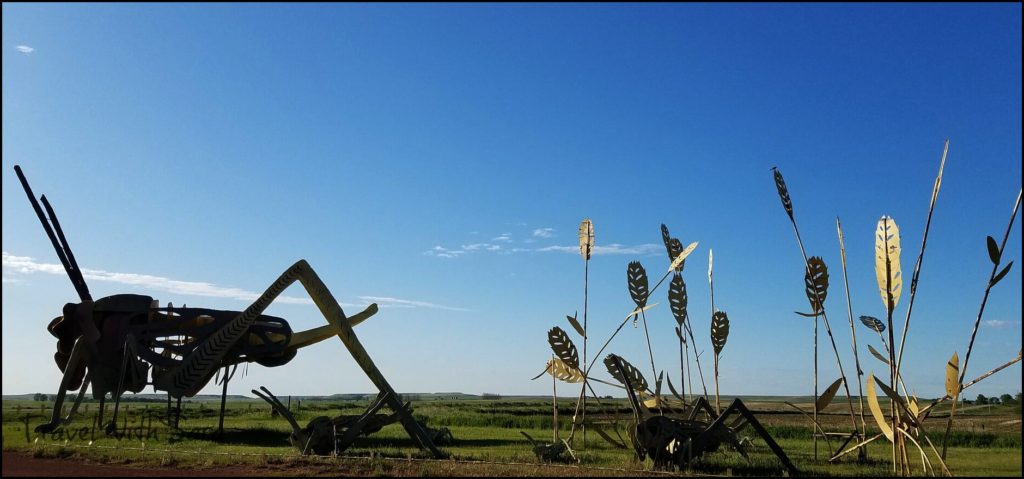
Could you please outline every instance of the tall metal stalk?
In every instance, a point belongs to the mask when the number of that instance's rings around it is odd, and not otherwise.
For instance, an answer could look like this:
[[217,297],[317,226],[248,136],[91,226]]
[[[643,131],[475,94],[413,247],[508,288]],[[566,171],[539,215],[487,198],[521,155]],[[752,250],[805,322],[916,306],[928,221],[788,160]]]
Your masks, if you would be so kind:
[[[853,321],[852,306],[848,281],[846,256],[843,232],[841,226],[840,220],[837,216],[836,221],[838,237],[840,245],[844,285],[848,309],[848,317],[851,329],[852,347],[855,359],[855,364],[858,383],[859,411],[861,422],[861,437],[866,437],[866,423],[864,414],[863,391],[863,381],[862,383],[863,372],[859,362],[859,358],[856,334]],[[866,448],[863,448],[861,453],[866,455]]]

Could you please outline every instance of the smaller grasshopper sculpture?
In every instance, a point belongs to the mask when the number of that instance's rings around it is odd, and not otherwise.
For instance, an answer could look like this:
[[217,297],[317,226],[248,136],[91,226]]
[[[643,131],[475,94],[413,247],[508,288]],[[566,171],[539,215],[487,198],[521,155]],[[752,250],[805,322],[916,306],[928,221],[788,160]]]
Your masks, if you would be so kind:
[[[296,418],[284,404],[265,387],[261,387],[262,392],[254,389],[250,391],[265,401],[282,417],[288,422],[292,429],[289,439],[290,443],[303,455],[336,455],[348,449],[359,436],[366,436],[378,432],[385,426],[397,422],[401,419],[398,412],[390,415],[377,413],[386,402],[390,393],[381,393],[362,415],[342,415],[332,418],[325,416],[314,417],[304,428],[300,428]],[[447,428],[431,429],[421,423],[420,425],[434,444],[443,444],[451,441],[451,433]],[[404,407],[411,412],[410,404],[406,403]]]
[[[115,401],[113,419],[106,429],[110,434],[116,425],[120,396],[127,391],[139,392],[149,385],[178,399],[194,396],[224,367],[224,396],[227,388],[227,368],[245,362],[253,362],[270,367],[282,366],[295,357],[297,350],[337,335],[366,375],[382,393],[379,403],[389,405],[417,445],[439,458],[443,456],[395,393],[354,333],[352,328],[377,312],[376,303],[354,316],[348,318],[327,287],[305,260],[300,260],[289,268],[251,305],[242,312],[195,308],[159,308],[152,297],[133,294],[117,294],[94,301],[53,210],[45,196],[40,199],[46,210],[45,216],[20,167],[16,165],[14,169],[43,227],[80,298],[81,303],[66,303],[62,315],[51,321],[47,329],[58,341],[54,358],[63,375],[54,405],[50,422],[36,427],[37,432],[47,433],[71,422],[90,383],[95,398],[100,401],[99,423],[103,424],[104,400],[109,393]],[[325,326],[295,333],[284,319],[262,314],[272,301],[297,280],[301,283],[327,321]],[[65,418],[60,418],[66,391],[81,388],[75,403]],[[222,395],[221,420],[223,424],[224,403]]]
[[[686,419],[653,414],[637,397],[621,358],[610,354],[606,363],[619,373],[615,376],[624,383],[634,415],[634,424],[631,436],[633,447],[640,461],[649,456],[657,467],[668,469],[674,466],[687,467],[695,457],[718,450],[721,444],[729,443],[747,459],[746,452],[737,437],[736,432],[749,424],[757,432],[793,476],[799,472],[783,451],[739,398],[717,416],[705,398],[700,397]],[[711,423],[696,419],[701,409],[712,419]],[[739,418],[730,425],[725,424],[732,414],[740,414]]]

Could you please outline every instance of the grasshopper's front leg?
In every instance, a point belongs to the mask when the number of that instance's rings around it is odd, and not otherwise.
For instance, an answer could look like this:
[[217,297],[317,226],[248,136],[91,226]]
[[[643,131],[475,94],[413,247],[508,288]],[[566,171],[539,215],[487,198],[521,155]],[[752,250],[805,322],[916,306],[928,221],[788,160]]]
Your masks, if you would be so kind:
[[87,340],[81,337],[79,337],[74,344],[60,384],[51,415],[51,419],[49,423],[41,424],[35,428],[35,432],[45,434],[53,431],[63,424],[68,424],[82,399],[86,386],[90,383],[88,374],[83,380],[83,385],[79,395],[74,406],[66,419],[62,421],[60,415],[67,390],[75,373],[81,367],[85,367],[88,354]]

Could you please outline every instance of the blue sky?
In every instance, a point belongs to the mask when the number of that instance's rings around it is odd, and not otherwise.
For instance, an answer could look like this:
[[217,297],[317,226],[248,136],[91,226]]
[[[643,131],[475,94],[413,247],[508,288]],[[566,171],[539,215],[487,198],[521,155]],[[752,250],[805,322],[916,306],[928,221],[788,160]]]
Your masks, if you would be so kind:
[[[707,250],[715,256],[715,306],[728,313],[733,327],[721,361],[721,391],[730,394],[810,394],[812,321],[792,314],[807,309],[799,251],[772,181],[771,166],[785,173],[808,254],[824,257],[833,279],[826,305],[847,372],[854,370],[835,228],[836,215],[844,222],[854,315],[884,316],[873,271],[873,232],[881,214],[893,216],[903,232],[903,269],[909,277],[918,250],[944,139],[951,145],[922,271],[904,366],[908,385],[921,396],[941,395],[945,362],[955,350],[963,356],[989,273],[985,236],[1002,238],[1021,180],[1021,5],[980,5],[19,5],[3,4],[3,394],[54,391],[60,379],[45,326],[75,295],[41,229],[12,171],[20,163],[35,190],[52,201],[95,297],[131,292],[191,306],[239,310],[298,258],[306,258],[352,314],[375,300],[383,309],[356,333],[397,390],[546,395],[548,381],[530,381],[550,355],[545,332],[583,306],[583,260],[574,248],[579,221],[591,217],[600,251],[590,263],[591,355],[633,306],[625,282],[626,264],[639,259],[654,281],[668,265],[658,226],[664,222],[683,243],[700,242],[685,270],[691,319],[710,376]],[[291,394],[325,394],[373,390],[339,341],[305,348],[289,365],[271,369],[253,366],[231,386],[237,394],[259,385]],[[1014,357],[1021,346],[1021,270],[1017,265],[991,294],[968,373],[971,378]],[[648,318],[657,367],[678,378],[678,347],[662,287]],[[320,326],[324,320],[296,285],[268,313],[286,317],[296,330]],[[609,347],[650,374],[643,330],[627,326]],[[972,388],[971,394],[996,395],[1021,389],[1020,364]],[[838,377],[826,336],[821,335],[822,383]],[[1019,217],[1004,254],[1020,263]],[[884,368],[861,347],[865,372]],[[858,340],[878,344],[858,323]],[[901,325],[907,302],[896,310]]]

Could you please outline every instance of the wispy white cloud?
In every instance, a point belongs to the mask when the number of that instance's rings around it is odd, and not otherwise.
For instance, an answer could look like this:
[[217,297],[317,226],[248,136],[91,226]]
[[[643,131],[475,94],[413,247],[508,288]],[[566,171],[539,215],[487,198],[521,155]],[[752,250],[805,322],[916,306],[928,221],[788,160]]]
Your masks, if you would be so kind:
[[19,45],[15,47],[18,51],[24,54],[30,54],[35,51],[35,49],[29,46],[25,45]]
[[466,312],[470,310],[464,308],[447,306],[428,302],[401,299],[397,298],[373,296],[359,296],[358,298],[369,303],[376,303],[382,308],[417,308],[438,309],[452,311]]
[[[468,253],[474,253],[487,251],[502,254],[524,253],[539,252],[543,253],[550,252],[559,252],[573,254],[579,254],[579,246],[561,246],[555,245],[535,248],[519,247],[509,247],[491,243],[475,243],[462,245],[457,249],[451,249],[440,246],[436,246],[430,250],[424,252],[425,255],[446,258],[457,258]],[[630,245],[614,244],[594,246],[593,255],[636,255],[640,256],[658,253],[663,249],[663,245],[651,244]]]
[[[613,243],[608,245],[595,245],[591,254],[598,255],[623,255],[627,254],[634,255],[644,255],[656,253],[662,249],[663,245],[651,244],[643,244],[631,246]],[[551,246],[539,248],[534,251],[542,252],[560,252],[574,254],[579,254],[580,250],[578,245],[572,246]]]
[[1021,325],[1021,321],[1003,320],[985,320],[984,323],[986,326],[995,329],[1005,329],[1013,327],[1018,327]]
[[512,241],[511,237],[511,233],[502,233],[502,234],[498,236],[491,239],[491,241],[511,242]]
[[553,237],[554,228],[539,228],[533,230],[532,234],[534,237],[549,238]]
[[[262,293],[237,288],[223,287],[205,282],[182,281],[151,275],[131,273],[120,273],[82,268],[82,274],[86,280],[113,282],[145,289],[185,295],[231,299],[249,302],[256,300]],[[32,257],[14,256],[5,251],[2,253],[3,283],[21,282],[21,279],[8,276],[10,274],[22,274],[42,273],[65,276],[66,272],[61,264],[36,262]],[[365,306],[371,302],[377,302],[380,307],[422,308],[443,309],[454,311],[467,311],[461,308],[439,305],[427,302],[406,300],[395,298],[371,296],[358,296],[365,302],[361,305],[342,303],[343,307],[352,307]],[[309,297],[280,296],[274,301],[289,304],[314,304]]]
[[430,256],[434,256],[444,258],[456,258],[466,252],[465,250],[451,249],[446,248],[439,245],[429,250],[424,252],[424,254]]

